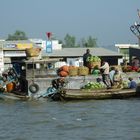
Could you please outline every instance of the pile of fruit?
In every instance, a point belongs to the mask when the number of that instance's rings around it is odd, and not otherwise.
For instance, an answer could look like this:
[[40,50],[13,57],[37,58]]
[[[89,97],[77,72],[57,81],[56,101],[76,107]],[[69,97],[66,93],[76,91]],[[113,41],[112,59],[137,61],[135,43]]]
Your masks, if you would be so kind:
[[[88,89],[92,90],[95,89],[93,90],[97,89],[95,90],[100,89],[106,89],[106,87],[104,83],[100,82],[88,82],[87,84],[80,88],[83,89]],[[129,81],[125,80],[122,82],[122,83],[121,87],[125,89],[127,89],[129,86]]]
[[58,75],[62,77],[67,77],[69,72],[69,66],[65,65],[61,67],[58,69]]
[[75,76],[79,75],[80,76],[85,76],[89,74],[89,70],[88,67],[82,66],[78,67],[74,66],[69,66],[65,65],[61,67],[58,69],[58,74],[60,77]]
[[122,71],[125,72],[140,72],[140,68],[128,65],[126,66],[122,66]]
[[97,56],[91,56],[87,58],[87,62],[101,62],[101,59]]
[[97,56],[91,56],[87,58],[88,66],[89,68],[100,67],[101,65],[101,59]]
[[122,85],[125,90],[126,89],[129,87],[129,82],[125,80],[122,82]]
[[90,90],[97,89],[105,89],[106,88],[105,84],[98,82],[90,82],[88,83],[81,88],[82,89],[92,89]]

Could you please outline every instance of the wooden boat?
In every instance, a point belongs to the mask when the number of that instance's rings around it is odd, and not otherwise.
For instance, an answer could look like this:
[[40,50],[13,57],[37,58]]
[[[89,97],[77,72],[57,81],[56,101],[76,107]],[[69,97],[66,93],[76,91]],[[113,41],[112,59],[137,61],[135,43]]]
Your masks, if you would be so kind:
[[[20,68],[19,68],[21,71],[17,73],[18,69],[17,71],[16,67],[9,68],[4,71],[3,72],[2,76],[0,76],[0,98],[17,99],[26,99],[27,96],[31,98],[32,99],[38,99],[38,95],[39,96],[46,92],[46,86],[49,86],[51,82],[54,77],[57,77],[56,69],[54,69],[54,64],[59,60],[57,59],[48,59],[50,58],[42,59],[37,59],[33,57],[27,60],[24,60],[20,62],[17,62]],[[6,91],[7,93],[4,92]]]
[[2,92],[0,94],[0,99],[5,100],[25,100],[29,99],[29,97],[25,95],[19,95],[14,93]]
[[[17,84],[16,86],[20,87],[20,91],[24,92],[32,99],[37,99],[45,95],[46,91],[50,86],[52,84],[52,80],[60,78],[62,78],[57,75],[57,70],[55,67],[55,63],[59,60],[57,59],[51,59],[47,58],[41,59],[30,58],[29,60],[24,60],[21,62],[17,62],[20,66],[20,68],[24,67],[23,68],[18,76],[14,70],[14,77],[12,80],[13,80],[17,82],[13,82]],[[105,90],[99,90],[89,91],[85,90],[85,91],[78,88],[82,88],[81,87],[89,82],[95,82],[97,78],[101,77],[101,75],[87,75],[85,76],[71,76],[65,77],[65,78],[68,83],[66,89],[65,94],[60,93],[56,96],[56,94],[54,94],[54,100],[57,96],[66,99],[92,99],[96,99],[113,98],[117,98],[117,96],[124,95],[125,98],[127,94],[133,96],[129,93],[132,91],[133,95],[136,92],[132,90],[122,90],[115,89]],[[123,79],[126,80],[128,79],[128,76],[132,77],[139,82],[139,73],[131,73],[127,74],[125,72],[123,75]],[[4,97],[14,98],[8,95]],[[12,82],[11,77],[9,82],[7,83]],[[4,86],[8,84],[4,82]],[[12,75],[6,75],[9,77]],[[16,79],[13,79],[15,78],[16,75]],[[79,89],[80,90],[75,90],[78,89]],[[124,94],[121,93],[124,92]],[[72,89],[75,88],[77,89]]]
[[62,91],[53,96],[53,99],[56,100],[60,99],[61,100],[82,100],[97,99],[95,100],[104,99],[119,99],[123,98],[134,97],[138,95],[138,92],[137,94],[136,89],[108,89],[96,90],[74,89],[66,89]]

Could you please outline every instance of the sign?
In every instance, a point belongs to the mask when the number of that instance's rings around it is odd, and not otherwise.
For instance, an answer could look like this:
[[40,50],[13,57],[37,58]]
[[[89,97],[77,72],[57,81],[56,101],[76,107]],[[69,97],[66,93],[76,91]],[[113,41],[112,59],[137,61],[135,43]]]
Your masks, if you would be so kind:
[[19,49],[23,49],[32,48],[33,46],[33,44],[32,43],[20,44],[21,43],[17,44],[17,48]]
[[15,48],[16,46],[16,44],[7,44],[6,47],[9,48]]
[[19,50],[21,51],[5,51],[4,54],[5,57],[25,57],[26,55],[25,51]]
[[46,44],[46,53],[52,53],[52,41],[47,41]]

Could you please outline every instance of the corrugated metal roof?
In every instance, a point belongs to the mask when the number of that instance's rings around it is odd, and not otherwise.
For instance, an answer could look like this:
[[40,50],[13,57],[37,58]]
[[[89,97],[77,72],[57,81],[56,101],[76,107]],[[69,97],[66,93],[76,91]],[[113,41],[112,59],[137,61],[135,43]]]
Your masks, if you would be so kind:
[[[75,57],[79,56],[79,57],[83,56],[83,55],[86,51],[87,48],[64,48],[60,50],[53,50],[53,52],[48,54],[49,53],[47,53],[44,51],[42,51],[42,55],[45,56],[47,55],[48,57],[48,55],[54,57]],[[119,53],[114,51],[109,50],[104,48],[99,47],[97,48],[89,48],[90,50],[91,55],[96,56],[116,56],[120,57],[123,55]]]

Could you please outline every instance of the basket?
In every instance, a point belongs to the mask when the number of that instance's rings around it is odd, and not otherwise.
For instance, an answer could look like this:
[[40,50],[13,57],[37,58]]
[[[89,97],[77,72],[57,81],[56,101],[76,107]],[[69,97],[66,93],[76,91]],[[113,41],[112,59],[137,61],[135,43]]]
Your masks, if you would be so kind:
[[120,65],[111,65],[111,67],[113,67],[117,69],[122,72],[122,66]]
[[39,48],[30,48],[26,49],[26,56],[29,57],[35,57],[39,56],[41,49]]
[[97,61],[99,62],[88,62],[88,66],[89,68],[93,68],[97,66],[100,67],[101,65],[101,61]]
[[80,67],[79,67],[78,71],[78,75],[81,76],[85,76],[89,74],[89,68],[87,67],[82,66]]
[[77,76],[78,74],[78,68],[72,68],[74,69],[69,69],[69,76]]

